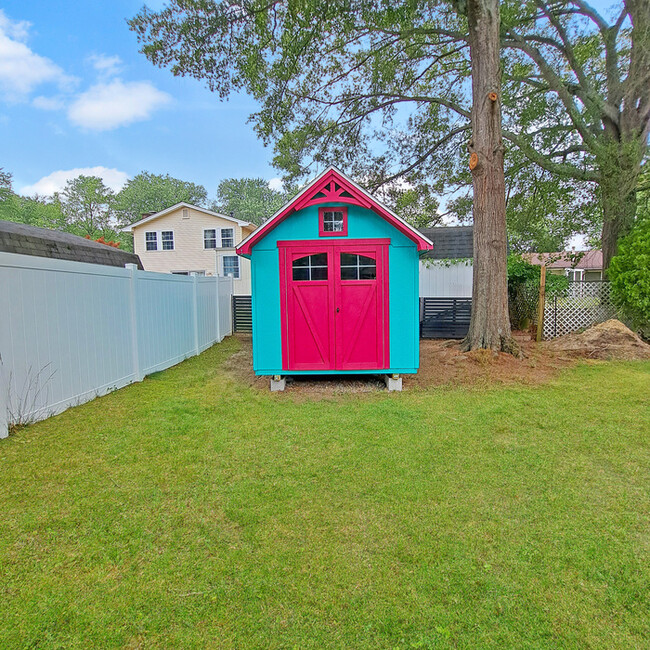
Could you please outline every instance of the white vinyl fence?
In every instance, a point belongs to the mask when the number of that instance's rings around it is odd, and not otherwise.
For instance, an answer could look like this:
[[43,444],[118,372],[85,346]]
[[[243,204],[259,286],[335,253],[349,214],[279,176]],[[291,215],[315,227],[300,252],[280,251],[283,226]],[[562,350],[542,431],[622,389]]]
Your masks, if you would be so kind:
[[461,261],[446,264],[444,260],[421,260],[419,271],[419,297],[451,298],[472,298],[473,268],[471,262]]
[[0,437],[6,437],[9,423],[42,419],[88,400],[144,378],[147,374],[167,368],[204,350],[231,333],[231,314],[232,278],[187,276],[140,271],[133,265],[122,268],[43,258],[0,252]]

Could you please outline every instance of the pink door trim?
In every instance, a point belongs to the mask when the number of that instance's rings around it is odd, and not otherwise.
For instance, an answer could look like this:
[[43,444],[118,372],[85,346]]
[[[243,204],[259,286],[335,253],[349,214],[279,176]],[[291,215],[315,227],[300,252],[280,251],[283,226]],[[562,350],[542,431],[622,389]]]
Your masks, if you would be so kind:
[[[389,365],[389,312],[388,251],[389,239],[347,239],[343,241],[279,241],[280,285],[282,344],[282,366],[284,370],[348,370],[387,369]],[[377,351],[377,362],[350,362],[349,358],[360,335],[362,326],[374,297],[378,301],[376,331]],[[323,364],[301,363],[297,360],[291,336],[295,332],[296,324],[290,324],[290,317],[295,318],[298,305],[323,360]],[[368,252],[376,261],[376,280],[341,280],[340,255],[343,251],[363,255]],[[328,253],[328,279],[302,283],[292,279],[292,263],[296,258],[319,253]],[[356,314],[356,319],[353,329],[353,339],[343,341],[343,323],[348,313],[337,312],[344,302],[343,288],[368,286],[369,290],[363,301],[361,309]],[[328,286],[326,310],[320,314],[323,320],[316,325],[302,296],[302,291],[312,287],[323,287]],[[325,326],[330,337],[327,342],[321,340],[320,332]],[[327,351],[328,360],[324,359],[323,351]]]

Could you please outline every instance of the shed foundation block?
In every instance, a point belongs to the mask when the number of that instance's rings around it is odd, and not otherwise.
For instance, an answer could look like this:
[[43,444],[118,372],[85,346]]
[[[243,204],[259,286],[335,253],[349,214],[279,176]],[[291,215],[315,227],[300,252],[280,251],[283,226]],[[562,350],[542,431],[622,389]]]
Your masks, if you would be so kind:
[[402,378],[397,375],[384,375],[384,380],[388,391],[402,391]]
[[284,391],[286,387],[286,378],[276,375],[271,377],[270,384],[270,388],[271,392]]

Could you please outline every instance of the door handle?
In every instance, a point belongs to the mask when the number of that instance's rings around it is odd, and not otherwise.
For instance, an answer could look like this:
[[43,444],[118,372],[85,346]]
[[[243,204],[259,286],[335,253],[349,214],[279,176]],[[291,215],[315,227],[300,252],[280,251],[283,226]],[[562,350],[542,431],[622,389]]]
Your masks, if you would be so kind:
[[337,307],[336,312],[339,313],[340,312],[340,308]]

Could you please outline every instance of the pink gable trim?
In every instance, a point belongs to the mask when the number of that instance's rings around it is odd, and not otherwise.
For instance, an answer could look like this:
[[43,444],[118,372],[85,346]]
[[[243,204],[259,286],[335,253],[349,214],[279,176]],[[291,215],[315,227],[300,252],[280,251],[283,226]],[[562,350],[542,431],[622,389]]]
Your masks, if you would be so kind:
[[309,185],[278,213],[249,236],[236,250],[239,255],[250,256],[252,247],[262,239],[275,227],[294,212],[310,205],[338,202],[356,205],[372,210],[417,244],[418,251],[432,249],[433,245],[414,228],[402,221],[369,195],[366,191],[360,188],[335,169],[331,168]]

